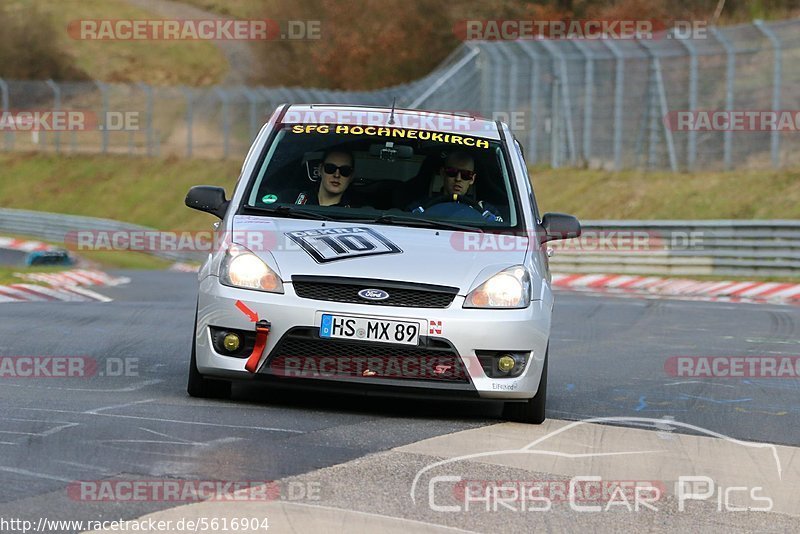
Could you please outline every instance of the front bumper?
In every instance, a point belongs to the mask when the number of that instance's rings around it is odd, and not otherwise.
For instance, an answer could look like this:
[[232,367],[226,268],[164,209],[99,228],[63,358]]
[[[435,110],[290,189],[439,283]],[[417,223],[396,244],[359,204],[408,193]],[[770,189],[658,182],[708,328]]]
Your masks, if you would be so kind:
[[[419,321],[421,343],[435,345],[449,344],[462,363],[468,379],[464,383],[428,380],[374,378],[366,376],[347,377],[303,378],[298,381],[313,387],[313,383],[377,387],[434,390],[438,393],[494,399],[522,400],[534,397],[539,387],[550,330],[551,310],[541,301],[533,301],[528,308],[511,310],[463,309],[464,296],[457,296],[447,309],[403,308],[312,300],[298,297],[291,283],[284,283],[285,294],[265,293],[222,286],[216,276],[206,276],[200,283],[196,332],[196,359],[198,370],[203,375],[233,379],[265,378],[270,372],[264,362],[279,342],[292,329],[303,327],[319,329],[322,313],[329,313]],[[212,346],[209,326],[254,331],[254,324],[236,305],[237,300],[271,323],[271,329],[258,374],[245,371],[246,360],[217,353]],[[527,365],[521,375],[515,378],[487,378],[475,351],[530,352]],[[274,377],[287,383],[296,383],[298,379]],[[363,342],[375,348],[385,348],[384,344]]]

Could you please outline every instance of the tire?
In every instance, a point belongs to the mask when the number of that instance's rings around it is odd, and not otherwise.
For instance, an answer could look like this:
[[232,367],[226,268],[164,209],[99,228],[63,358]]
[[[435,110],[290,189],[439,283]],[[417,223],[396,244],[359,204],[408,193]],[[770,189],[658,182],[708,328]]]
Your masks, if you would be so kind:
[[[200,398],[207,398],[226,399],[231,397],[231,381],[227,380],[206,378],[198,371],[196,363],[196,339],[195,332],[193,332],[192,342],[192,346],[187,387],[187,391],[190,396]],[[197,312],[196,310],[195,323],[195,329],[197,324]]]
[[506,402],[503,409],[503,418],[510,421],[531,424],[540,424],[544,422],[546,418],[545,414],[547,387],[547,379],[549,355],[549,347],[545,355],[545,360],[541,378],[538,390],[535,396],[526,402]]

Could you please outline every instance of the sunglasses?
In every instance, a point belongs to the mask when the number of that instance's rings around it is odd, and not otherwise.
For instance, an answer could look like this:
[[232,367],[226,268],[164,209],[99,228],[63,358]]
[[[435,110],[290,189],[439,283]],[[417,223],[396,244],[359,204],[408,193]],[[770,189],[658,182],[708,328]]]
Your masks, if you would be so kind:
[[352,166],[348,165],[338,166],[334,164],[330,163],[324,163],[322,168],[325,173],[332,175],[338,170],[341,176],[345,177],[349,177],[353,173],[354,169]]
[[460,174],[463,180],[467,181],[471,180],[475,177],[476,173],[474,171],[452,167],[444,167],[444,171],[445,175],[452,178],[456,177]]

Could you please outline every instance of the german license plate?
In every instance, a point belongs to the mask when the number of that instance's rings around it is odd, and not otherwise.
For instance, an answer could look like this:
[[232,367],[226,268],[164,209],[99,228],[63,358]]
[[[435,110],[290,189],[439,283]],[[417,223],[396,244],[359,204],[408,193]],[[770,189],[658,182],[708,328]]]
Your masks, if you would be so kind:
[[328,314],[323,314],[319,334],[321,338],[335,338],[399,344],[417,345],[419,336],[419,326],[418,322],[388,320]]

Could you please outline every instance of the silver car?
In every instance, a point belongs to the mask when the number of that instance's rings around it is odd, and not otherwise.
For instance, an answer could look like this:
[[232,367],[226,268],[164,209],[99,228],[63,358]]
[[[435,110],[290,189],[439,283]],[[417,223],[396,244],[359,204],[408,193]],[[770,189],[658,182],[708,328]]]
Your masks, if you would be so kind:
[[503,401],[505,419],[540,424],[545,418],[548,352],[553,300],[545,242],[580,236],[580,222],[566,214],[539,214],[521,147],[506,124],[458,114],[357,106],[285,105],[277,109],[251,146],[230,201],[221,187],[193,186],[186,198],[186,206],[219,216],[217,247],[200,269],[198,300],[188,382],[188,394],[199,397],[229,397],[233,380],[261,380],[268,384],[428,397],[437,395]]

